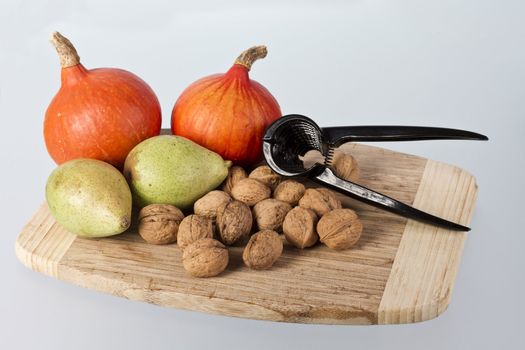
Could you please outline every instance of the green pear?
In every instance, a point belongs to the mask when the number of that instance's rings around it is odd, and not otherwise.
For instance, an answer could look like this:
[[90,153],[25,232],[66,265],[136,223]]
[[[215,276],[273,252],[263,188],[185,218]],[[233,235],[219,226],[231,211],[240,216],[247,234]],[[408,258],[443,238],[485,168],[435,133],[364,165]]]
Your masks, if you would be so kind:
[[58,223],[72,233],[85,237],[102,237],[114,235],[121,233],[129,227],[131,222],[132,197],[131,192],[125,178],[116,168],[109,164],[98,160],[90,159],[74,159],[59,166],[49,176],[46,187],[46,198],[50,211]]
[[162,135],[147,139],[134,147],[127,157],[124,166],[124,174],[127,179],[133,194],[133,200],[140,207],[155,203],[160,204],[170,204],[182,209],[190,208],[194,202],[208,192],[220,185],[227,176],[231,162],[223,160],[221,156],[183,137],[170,135]]

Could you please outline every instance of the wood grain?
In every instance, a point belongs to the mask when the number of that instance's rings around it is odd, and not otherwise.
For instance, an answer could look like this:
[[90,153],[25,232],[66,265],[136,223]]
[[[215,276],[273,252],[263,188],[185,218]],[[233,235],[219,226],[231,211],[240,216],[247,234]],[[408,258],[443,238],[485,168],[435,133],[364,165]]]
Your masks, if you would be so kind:
[[[406,226],[379,309],[378,323],[406,323],[424,321],[435,317],[442,313],[448,305],[459,265],[466,234],[443,229],[409,220]],[[475,202],[477,191],[475,180],[470,174],[456,167],[433,161],[428,161],[413,205],[428,212],[467,226],[471,219],[473,207],[465,204]]]
[[[435,317],[447,307],[458,268],[465,235],[415,223],[341,196],[345,204],[357,210],[363,221],[365,229],[357,246],[347,251],[333,251],[321,245],[305,250],[299,250],[287,245],[282,256],[271,270],[253,271],[242,265],[242,247],[230,248],[230,263],[225,273],[210,279],[190,278],[182,268],[180,251],[176,245],[155,246],[145,243],[133,227],[122,235],[103,239],[84,239],[75,237],[58,227],[44,204],[19,236],[16,245],[17,256],[27,266],[35,270],[78,285],[134,300],[138,300],[160,305],[232,316],[288,322],[362,324],[415,322]],[[362,184],[425,210],[468,225],[477,192],[474,178],[460,169],[414,156],[358,144],[347,144],[341,148],[355,156],[361,167]]]
[[44,273],[53,277],[59,277],[58,272],[58,264],[66,253],[77,236],[68,232],[57,224],[51,215],[46,204],[43,204],[35,214],[31,220],[24,228],[17,239],[15,246],[17,256],[22,263],[33,270]]

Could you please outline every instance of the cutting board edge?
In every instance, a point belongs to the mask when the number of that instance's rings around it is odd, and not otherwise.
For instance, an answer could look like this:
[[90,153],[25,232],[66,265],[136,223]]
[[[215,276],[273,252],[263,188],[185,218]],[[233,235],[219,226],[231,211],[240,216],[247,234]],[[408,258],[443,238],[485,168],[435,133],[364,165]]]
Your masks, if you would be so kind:
[[[446,311],[450,302],[460,264],[467,233],[450,231],[438,228],[408,220],[378,309],[378,324],[401,324],[423,322],[436,318]],[[479,190],[476,178],[469,172],[457,166],[428,159],[413,205],[418,208],[468,226],[471,221]],[[443,199],[452,197],[453,202],[458,202],[463,199],[458,197],[457,187],[466,188],[465,197],[463,207],[458,217],[447,216],[445,212],[429,208],[423,199],[441,197]],[[425,272],[420,272],[418,276],[424,277],[428,274],[434,277],[434,283],[427,283],[426,286],[433,286],[433,290],[424,290],[418,287],[419,295],[407,295],[406,291],[414,290],[405,286],[418,283],[417,278],[406,274],[415,265],[412,258],[416,249],[419,257],[426,256]],[[447,178],[440,178],[446,191],[430,194],[428,182],[433,180],[436,174],[445,171],[451,175]],[[444,240],[452,240],[453,244],[449,255],[439,247]],[[438,257],[448,256],[449,260],[441,266],[443,271],[435,271]],[[426,248],[426,252],[420,252]],[[394,301],[395,306],[390,305]]]
[[[76,236],[64,230],[54,221],[45,201],[33,215],[30,220],[24,227],[15,241],[15,254],[20,262],[25,266],[34,271],[43,273],[52,277],[58,278],[58,266],[61,259],[66,253],[75,240]],[[45,255],[38,254],[37,250],[45,251]],[[45,245],[40,244],[45,240]]]
[[[81,287],[132,300],[163,307],[167,307],[189,311],[202,312],[222,316],[268,321],[292,323],[313,324],[331,324],[364,325],[377,324],[377,317],[358,312],[346,312],[340,309],[329,312],[314,307],[309,313],[302,315],[293,310],[280,310],[268,308],[257,304],[219,297],[189,294],[162,289],[150,289],[113,279],[107,278],[96,273],[87,276],[96,279],[96,283],[89,283],[84,272],[67,266],[59,267],[60,279]],[[313,316],[317,314],[322,317]]]
[[[167,290],[149,289],[114,279],[107,278],[95,272],[89,275],[79,269],[60,264],[61,257],[57,260],[52,260],[33,253],[23,247],[17,238],[15,245],[15,252],[18,259],[24,266],[34,271],[72,284],[87,289],[134,301],[138,301],[162,307],[167,307],[189,311],[202,312],[222,316],[279,322],[311,324],[369,325],[378,323],[375,315],[368,315],[364,312],[346,311],[341,309],[329,311],[314,308],[307,314],[302,316],[298,313],[284,310],[278,311],[255,304],[229,299],[181,293]],[[316,314],[325,316],[323,317],[312,317]],[[335,317],[329,317],[331,312]]]

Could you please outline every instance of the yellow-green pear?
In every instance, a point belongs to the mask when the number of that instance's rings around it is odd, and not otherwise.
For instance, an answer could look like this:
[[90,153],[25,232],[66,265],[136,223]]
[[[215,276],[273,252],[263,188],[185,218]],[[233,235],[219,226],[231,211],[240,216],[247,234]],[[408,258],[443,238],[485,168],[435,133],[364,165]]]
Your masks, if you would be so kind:
[[194,202],[208,192],[220,185],[227,176],[231,162],[223,160],[220,155],[205,148],[184,137],[169,135],[162,135],[147,139],[134,147],[127,157],[124,166],[124,174],[131,188],[134,202],[140,206],[144,206],[155,203],[160,204],[170,204],[182,209],[190,208]]
[[74,159],[59,166],[49,176],[46,187],[46,199],[50,210],[57,222],[70,232],[85,237],[102,237],[114,235],[121,233],[129,227],[131,222],[132,199],[131,192],[125,178],[116,168],[109,164],[98,160],[90,159]]

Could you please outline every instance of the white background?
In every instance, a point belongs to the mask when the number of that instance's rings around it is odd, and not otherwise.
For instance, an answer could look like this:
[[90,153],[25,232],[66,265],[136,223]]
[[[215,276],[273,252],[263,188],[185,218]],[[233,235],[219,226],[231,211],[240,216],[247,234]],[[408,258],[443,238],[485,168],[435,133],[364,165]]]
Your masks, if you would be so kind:
[[[442,349],[514,349],[523,347],[524,244],[523,197],[525,110],[525,1],[446,0],[438,1],[280,1],[191,1],[184,2],[74,1],[3,1],[0,6],[0,187],[2,231],[0,237],[0,347],[4,349],[50,349],[265,348]],[[46,178],[54,166],[44,147],[42,125],[45,108],[59,87],[59,63],[47,37],[52,30],[59,30],[75,43],[86,68],[109,66],[124,68],[142,77],[156,92],[162,104],[165,128],[169,126],[169,118],[174,100],[188,84],[202,76],[227,70],[239,52],[253,44],[267,44],[269,56],[253,66],[252,77],[266,86],[280,102],[283,113],[303,113],[324,125],[409,124],[464,128],[488,134],[490,142],[437,141],[422,143],[389,144],[384,146],[459,165],[477,176],[480,192],[452,301],[447,311],[437,319],[421,324],[393,326],[329,326],[288,324],[246,320],[164,308],[131,301],[80,288],[28,270],[15,259],[14,242],[19,231],[42,201]]]

